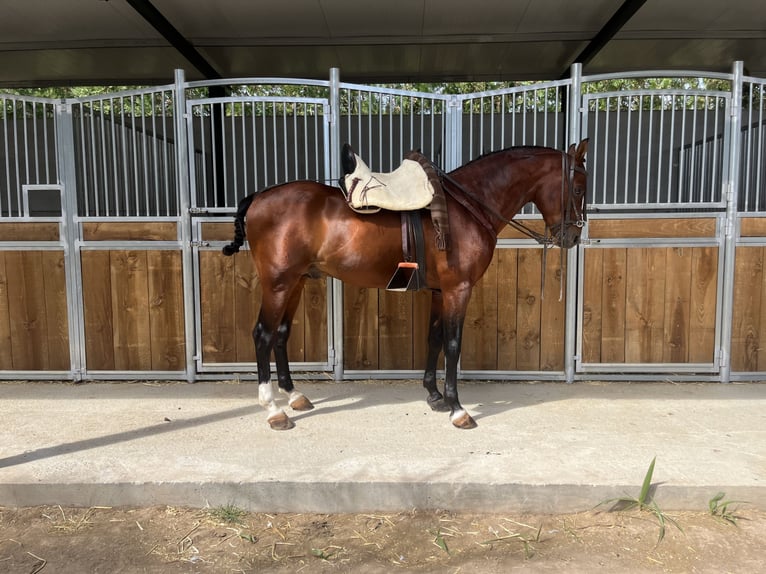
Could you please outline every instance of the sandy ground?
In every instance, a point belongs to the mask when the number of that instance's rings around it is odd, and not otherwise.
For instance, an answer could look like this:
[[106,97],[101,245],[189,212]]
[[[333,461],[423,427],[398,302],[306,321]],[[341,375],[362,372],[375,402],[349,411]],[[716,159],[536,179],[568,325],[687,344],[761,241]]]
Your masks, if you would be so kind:
[[766,512],[733,504],[715,515],[708,512],[661,513],[665,521],[664,538],[658,517],[650,511],[597,509],[586,513],[559,515],[498,515],[456,514],[445,511],[415,511],[404,513],[337,515],[293,514],[274,515],[247,513],[234,507],[196,509],[169,507],[135,508],[70,508],[55,506],[23,508],[0,508],[0,572],[11,574],[164,573],[347,572],[479,572],[494,574],[516,571],[539,572],[711,572],[761,572],[765,564]]

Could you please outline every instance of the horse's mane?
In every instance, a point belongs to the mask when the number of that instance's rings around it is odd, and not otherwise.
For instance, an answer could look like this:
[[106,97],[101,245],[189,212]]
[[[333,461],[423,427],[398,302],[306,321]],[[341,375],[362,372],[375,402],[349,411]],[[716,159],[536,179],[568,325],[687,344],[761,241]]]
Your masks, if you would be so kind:
[[494,156],[507,153],[511,154],[528,155],[543,153],[554,153],[559,151],[554,148],[543,146],[527,146],[513,146],[484,153],[464,164],[460,167],[465,167],[484,159]]

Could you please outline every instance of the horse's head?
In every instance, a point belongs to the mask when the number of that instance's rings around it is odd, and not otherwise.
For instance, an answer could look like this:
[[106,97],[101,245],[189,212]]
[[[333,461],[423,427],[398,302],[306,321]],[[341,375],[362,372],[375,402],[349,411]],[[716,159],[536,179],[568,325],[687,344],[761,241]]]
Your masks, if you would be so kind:
[[577,245],[586,219],[586,202],[587,174],[584,163],[589,139],[584,139],[576,146],[572,144],[566,154],[562,154],[560,166],[553,166],[551,176],[545,179],[547,184],[542,186],[535,202],[551,232],[551,238],[556,245],[566,249]]

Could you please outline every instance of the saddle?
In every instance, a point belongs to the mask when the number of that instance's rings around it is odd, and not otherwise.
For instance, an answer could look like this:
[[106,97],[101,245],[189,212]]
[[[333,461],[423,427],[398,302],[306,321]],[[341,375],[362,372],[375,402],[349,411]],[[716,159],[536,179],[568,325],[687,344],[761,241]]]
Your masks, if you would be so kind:
[[400,166],[394,171],[387,173],[372,172],[362,159],[355,153],[349,144],[344,144],[341,156],[344,175],[340,178],[340,183],[350,207],[359,213],[375,213],[383,209],[402,212],[415,211],[425,208],[429,210],[435,231],[437,248],[446,251],[449,247],[449,227],[445,200],[440,178],[434,165],[419,151],[413,150],[407,153]]

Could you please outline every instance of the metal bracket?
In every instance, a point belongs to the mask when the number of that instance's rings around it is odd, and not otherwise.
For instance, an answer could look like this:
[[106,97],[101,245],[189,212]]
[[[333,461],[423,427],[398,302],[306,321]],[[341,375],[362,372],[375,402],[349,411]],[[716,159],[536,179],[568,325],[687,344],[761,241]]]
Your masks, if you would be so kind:
[[190,207],[188,210],[189,214],[194,215],[206,215],[210,212],[207,209],[198,207]]
[[189,242],[190,247],[209,247],[210,243],[207,241],[194,240]]

